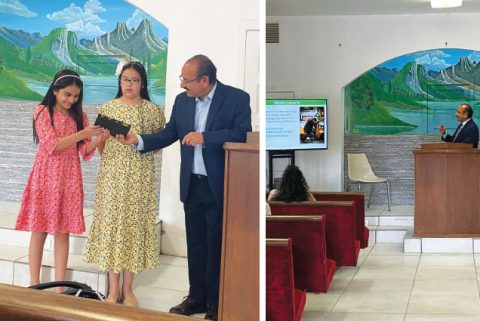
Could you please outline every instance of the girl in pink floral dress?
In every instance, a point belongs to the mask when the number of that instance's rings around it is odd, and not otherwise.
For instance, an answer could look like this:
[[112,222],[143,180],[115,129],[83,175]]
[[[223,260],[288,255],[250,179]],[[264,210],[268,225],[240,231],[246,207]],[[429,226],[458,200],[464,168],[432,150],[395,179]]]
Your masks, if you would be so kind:
[[[85,161],[91,158],[97,145],[109,136],[109,132],[97,126],[89,126],[87,116],[82,110],[83,83],[78,74],[70,70],[62,70],[55,75],[54,79],[41,103],[37,105],[33,113],[33,131],[34,141],[40,145],[23,194],[21,205],[15,228],[20,231],[32,231],[29,250],[30,285],[40,284],[40,270],[44,244],[47,234],[54,234],[55,281],[64,280],[67,265],[70,233],[79,234],[85,231],[83,212],[83,188],[79,152]],[[94,140],[89,139],[96,135]],[[56,291],[61,292],[58,287]]]

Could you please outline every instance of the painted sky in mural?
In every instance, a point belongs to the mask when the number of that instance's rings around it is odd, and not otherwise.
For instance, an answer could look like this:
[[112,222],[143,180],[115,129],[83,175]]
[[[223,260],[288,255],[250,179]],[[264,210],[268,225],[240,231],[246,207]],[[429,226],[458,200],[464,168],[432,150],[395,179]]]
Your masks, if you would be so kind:
[[13,0],[0,0],[0,98],[38,100],[45,92],[54,74],[59,70],[65,68],[73,69],[80,73],[84,79],[85,87],[85,103],[101,103],[113,98],[116,94],[117,82],[115,74],[121,64],[130,60],[143,62],[148,71],[150,92],[156,102],[163,104],[168,40],[168,29],[150,16],[126,2],[117,0],[57,1]]
[[454,130],[457,126],[455,111],[460,102],[470,102],[474,108],[474,118],[480,116],[480,102],[477,102],[480,97],[480,52],[462,49],[434,49],[400,56],[385,62],[369,70],[345,87],[345,108],[346,122],[345,130],[347,134],[437,134],[439,124],[445,124],[447,129]]

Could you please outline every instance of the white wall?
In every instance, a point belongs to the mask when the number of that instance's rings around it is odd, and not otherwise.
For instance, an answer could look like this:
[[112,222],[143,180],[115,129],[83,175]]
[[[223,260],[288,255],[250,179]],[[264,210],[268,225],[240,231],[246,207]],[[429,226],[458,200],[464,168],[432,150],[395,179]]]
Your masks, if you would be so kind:
[[[180,92],[178,76],[185,61],[192,56],[200,53],[209,56],[216,66],[218,79],[224,83],[242,88],[243,84],[238,84],[239,77],[238,72],[243,69],[238,67],[238,63],[245,60],[239,56],[243,49],[238,47],[238,30],[253,23],[258,25],[259,17],[259,5],[258,0],[246,0],[242,1],[230,0],[191,1],[185,0],[130,0],[131,3],[149,14],[165,25],[169,30],[169,39],[165,107],[167,119],[169,119],[175,97]],[[161,191],[160,196],[160,215],[165,233],[162,237],[162,252],[171,255],[186,256],[186,249],[184,215],[182,204],[179,199],[179,184],[180,156],[179,145],[177,143],[163,150]]]
[[343,152],[344,118],[342,88],[365,71],[385,61],[407,53],[436,48],[459,48],[480,50],[480,39],[477,32],[480,27],[480,14],[434,14],[428,15],[341,16],[291,17],[267,17],[266,21],[280,23],[280,44],[266,44],[266,91],[294,91],[297,98],[328,98],[329,149],[321,151],[306,151],[296,152],[296,163],[307,177],[311,189],[338,191],[343,189]]

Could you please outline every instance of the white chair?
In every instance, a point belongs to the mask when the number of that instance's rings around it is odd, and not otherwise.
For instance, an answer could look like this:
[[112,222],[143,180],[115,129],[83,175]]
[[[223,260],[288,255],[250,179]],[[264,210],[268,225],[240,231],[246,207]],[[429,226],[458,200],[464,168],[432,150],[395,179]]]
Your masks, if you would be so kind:
[[368,183],[372,185],[369,195],[367,207],[371,206],[370,205],[371,197],[376,183],[385,183],[387,192],[387,203],[388,211],[390,211],[390,192],[388,180],[384,178],[377,177],[373,171],[367,158],[364,153],[359,153],[357,154],[347,154],[348,162],[348,171],[349,179],[354,183],[358,184],[358,190],[360,190],[360,183]]

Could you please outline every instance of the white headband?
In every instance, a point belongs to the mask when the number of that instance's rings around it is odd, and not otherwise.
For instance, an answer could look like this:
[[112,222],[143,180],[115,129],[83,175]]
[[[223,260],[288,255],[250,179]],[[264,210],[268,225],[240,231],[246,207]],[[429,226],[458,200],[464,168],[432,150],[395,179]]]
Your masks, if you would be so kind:
[[61,76],[55,80],[54,85],[57,84],[58,81],[63,78],[70,77],[76,78],[80,80],[81,81],[82,81],[81,78],[75,75],[74,75],[68,74],[70,75],[65,75]]

